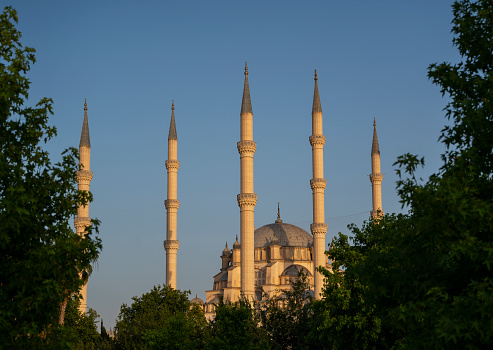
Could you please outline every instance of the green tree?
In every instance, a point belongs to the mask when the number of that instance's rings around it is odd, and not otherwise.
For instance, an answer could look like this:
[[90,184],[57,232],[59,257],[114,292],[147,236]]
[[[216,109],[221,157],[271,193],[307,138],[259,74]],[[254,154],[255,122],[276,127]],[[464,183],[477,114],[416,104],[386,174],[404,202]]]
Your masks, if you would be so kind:
[[202,349],[207,335],[207,325],[203,311],[191,306],[187,296],[190,293],[176,290],[169,286],[162,286],[157,285],[149,292],[144,294],[140,297],[132,297],[133,302],[131,306],[122,305],[115,329],[117,347],[121,349],[162,349],[166,348],[175,349],[194,349]]
[[[373,334],[377,341],[367,347],[404,348],[456,348],[475,349],[491,347],[493,342],[493,324],[490,319],[493,312],[493,168],[493,0],[468,1],[456,1],[453,6],[453,41],[463,59],[457,64],[444,63],[431,65],[428,74],[433,83],[441,87],[441,93],[451,98],[444,111],[450,124],[443,128],[440,139],[446,148],[442,167],[424,183],[416,178],[416,169],[424,164],[424,159],[407,153],[397,159],[399,180],[397,188],[402,204],[409,207],[408,215],[388,216],[379,221],[371,221],[359,229],[353,227],[354,245],[348,246],[343,236],[336,243],[336,249],[329,255],[345,269],[339,280],[329,274],[325,292],[326,306],[325,329],[330,336],[330,323],[342,325],[345,332],[351,330],[351,322],[346,322],[348,317],[357,317],[353,323],[363,320],[370,328],[353,327],[353,333],[365,340]],[[337,293],[343,293],[335,304],[330,305],[329,301],[337,300]]]
[[312,349],[312,345],[308,343],[308,335],[310,332],[310,323],[313,316],[312,301],[313,298],[310,293],[310,289],[307,276],[301,270],[299,275],[292,283],[292,290],[279,291],[279,294],[269,298],[266,294],[260,305],[260,314],[261,327],[266,330],[271,342],[271,349],[291,349],[295,350]]
[[80,350],[99,349],[100,339],[101,338],[100,334],[97,330],[97,319],[99,316],[95,310],[91,309],[84,315],[80,314],[78,308],[80,301],[76,298],[70,298],[67,303],[64,328],[68,336],[65,338],[70,341],[74,349]]
[[61,162],[53,164],[42,146],[56,135],[56,127],[48,125],[49,116],[53,114],[52,100],[44,97],[33,108],[27,105],[30,82],[26,75],[35,60],[35,50],[21,44],[21,34],[15,27],[18,20],[16,10],[7,6],[0,15],[0,343],[7,348],[33,349],[48,345],[53,347],[58,327],[59,306],[66,298],[78,293],[83,282],[78,272],[86,270],[101,250],[101,243],[90,227],[85,238],[80,237],[71,230],[69,222],[76,214],[78,205],[86,203],[91,199],[89,193],[77,191],[76,172],[78,168],[78,153],[73,147],[65,151]]
[[241,298],[238,302],[232,303],[224,303],[221,299],[216,308],[216,314],[214,320],[210,322],[212,332],[211,338],[207,343],[206,349],[255,350],[270,349],[266,332],[259,326],[259,319],[256,310],[249,301]]

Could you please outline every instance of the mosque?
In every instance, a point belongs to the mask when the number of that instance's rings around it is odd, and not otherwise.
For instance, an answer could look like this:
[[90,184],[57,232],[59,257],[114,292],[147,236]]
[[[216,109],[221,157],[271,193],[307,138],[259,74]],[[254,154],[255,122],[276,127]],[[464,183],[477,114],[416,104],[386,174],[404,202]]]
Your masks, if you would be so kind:
[[[196,297],[191,301],[203,306],[208,319],[214,316],[216,305],[221,298],[225,301],[236,301],[243,297],[252,300],[262,300],[263,292],[271,296],[279,291],[291,288],[291,283],[301,271],[307,276],[312,295],[316,298],[320,298],[323,285],[323,277],[315,268],[322,265],[331,270],[331,266],[325,254],[325,237],[328,229],[325,222],[324,193],[326,186],[323,169],[323,152],[325,141],[323,133],[323,120],[316,71],[312,112],[312,135],[308,138],[312,148],[312,165],[313,177],[310,181],[313,197],[313,220],[310,226],[310,233],[297,226],[285,223],[281,219],[279,209],[276,222],[254,229],[254,213],[257,197],[254,191],[253,162],[257,144],[253,140],[253,118],[248,79],[248,68],[245,63],[245,76],[240,118],[241,138],[237,145],[240,156],[240,193],[237,197],[238,205],[240,209],[240,240],[236,239],[231,250],[226,246],[222,252],[220,272],[213,277],[213,289],[206,291],[206,302]],[[163,244],[166,254],[166,284],[176,289],[177,273],[177,254],[180,243],[177,238],[177,214],[180,202],[177,198],[177,179],[180,163],[177,157],[178,140],[175,121],[173,102],[168,139],[168,158],[165,163],[167,171],[167,198],[165,202],[167,216],[166,239]],[[88,191],[93,174],[90,170],[90,153],[91,149],[87,115],[87,103],[84,107],[84,119],[79,148],[81,169],[77,174],[79,189]],[[383,214],[381,192],[382,175],[380,169],[380,155],[375,120],[371,153],[372,171],[371,177],[373,206],[371,216],[376,217]],[[84,235],[85,227],[90,224],[89,205],[79,207],[75,225],[78,235]],[[85,312],[87,305],[87,283],[81,291],[81,312]]]
[[[323,152],[324,144],[322,108],[319,95],[316,70],[312,114],[312,135],[308,138],[312,148],[312,163],[313,177],[310,181],[313,197],[313,219],[309,233],[301,228],[281,221],[279,209],[276,222],[254,229],[254,213],[257,197],[254,191],[253,162],[257,144],[253,140],[253,118],[248,79],[248,68],[245,63],[245,76],[240,118],[240,132],[241,138],[237,145],[240,156],[240,193],[237,197],[240,214],[240,240],[236,239],[231,250],[226,245],[222,253],[220,272],[213,277],[213,289],[206,291],[206,302],[196,297],[191,302],[203,305],[207,319],[213,317],[216,305],[221,298],[225,301],[236,301],[243,297],[252,300],[261,300],[264,292],[270,296],[280,291],[291,288],[290,282],[302,271],[308,278],[312,295],[319,299],[323,285],[323,276],[314,269],[321,265],[331,270],[331,266],[325,254],[325,238],[328,226],[325,222],[324,193],[326,186],[323,170]],[[179,245],[177,238],[177,213],[180,203],[177,197],[177,174],[180,163],[177,158],[177,137],[174,110],[173,103],[168,140],[168,160],[165,162],[168,174],[166,207],[167,213],[167,231],[164,246],[166,253],[166,283],[176,289],[176,262]],[[375,120],[371,154],[372,172],[370,179],[372,186],[373,208],[371,216],[382,215],[381,183],[383,177],[380,171],[380,154],[376,130]]]

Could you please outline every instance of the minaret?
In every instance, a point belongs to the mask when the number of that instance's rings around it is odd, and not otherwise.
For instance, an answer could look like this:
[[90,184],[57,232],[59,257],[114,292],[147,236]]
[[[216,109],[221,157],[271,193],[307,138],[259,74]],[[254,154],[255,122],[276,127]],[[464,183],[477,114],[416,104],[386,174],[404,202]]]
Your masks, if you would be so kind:
[[[310,227],[314,240],[313,253],[315,269],[320,266],[326,267],[327,259],[325,256],[325,237],[327,230],[327,225],[325,221],[324,196],[324,191],[326,187],[326,182],[323,171],[323,149],[325,142],[325,137],[323,134],[323,123],[322,112],[318,88],[317,75],[315,69],[315,82],[313,103],[312,112],[312,134],[309,139],[312,149],[312,155],[313,177],[310,181],[313,194],[313,222]],[[315,272],[314,279],[315,298],[320,299],[323,285],[323,277],[319,272]]]
[[376,127],[376,122],[374,117],[373,127],[374,126],[372,146],[371,154],[372,172],[370,176],[370,180],[372,184],[372,199],[373,209],[371,213],[372,218],[375,219],[379,216],[383,216],[384,212],[382,208],[381,183],[383,178],[381,171],[380,162],[380,154],[378,141]]
[[248,70],[246,62],[245,64],[245,79],[242,103],[240,115],[241,125],[241,141],[236,144],[240,155],[241,179],[241,192],[237,197],[238,204],[240,208],[240,228],[241,250],[241,295],[249,300],[253,300],[255,290],[254,261],[254,209],[258,198],[254,192],[254,184],[253,163],[256,144],[253,140],[253,117],[248,80]]
[[180,203],[177,199],[177,174],[180,163],[177,159],[177,137],[174,112],[174,100],[172,103],[172,110],[169,133],[168,140],[168,159],[165,163],[168,175],[167,184],[167,200],[165,200],[165,205],[167,212],[167,226],[166,239],[164,242],[164,248],[166,252],[166,285],[168,285],[175,289],[177,288],[177,251],[179,247],[179,242],[177,239],[177,212]]
[[[90,183],[94,174],[90,169],[90,158],[91,150],[87,112],[87,104],[85,99],[84,108],[84,118],[79,147],[79,166],[80,170],[77,172],[78,188],[79,191],[85,191],[89,192],[90,188]],[[81,236],[85,236],[85,228],[91,225],[91,220],[89,216],[89,202],[84,206],[80,205],[78,208],[77,216],[74,221],[74,225],[76,229],[76,233]],[[80,313],[85,314],[87,307],[87,280],[80,292],[81,298],[81,302],[79,308]]]

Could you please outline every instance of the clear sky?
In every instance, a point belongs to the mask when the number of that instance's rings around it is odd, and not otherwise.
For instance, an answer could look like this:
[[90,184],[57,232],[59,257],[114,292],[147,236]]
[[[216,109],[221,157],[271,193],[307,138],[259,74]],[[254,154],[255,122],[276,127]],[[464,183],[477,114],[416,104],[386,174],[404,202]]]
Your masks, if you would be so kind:
[[30,104],[45,96],[54,98],[54,116],[51,122],[58,127],[58,137],[47,146],[56,159],[65,147],[78,146],[83,118],[83,102],[87,98],[92,151],[91,170],[95,173],[90,187],[94,195],[89,214],[100,219],[103,250],[88,286],[88,304],[103,317],[106,328],[113,327],[121,306],[165,280],[165,212],[167,139],[173,98],[175,102],[180,166],[178,177],[178,198],[181,203],[178,213],[178,288],[205,299],[205,290],[212,289],[212,276],[219,272],[221,253],[227,240],[230,247],[239,231],[239,209],[235,198],[239,191],[239,126],[244,64],[247,60],[254,119],[255,160],[256,228],[275,221],[279,201],[282,220],[308,230],[312,219],[310,135],[314,69],[317,69],[326,138],[325,156],[327,243],[350,223],[362,224],[371,211],[370,156],[373,116],[377,121],[383,172],[383,207],[386,212],[402,211],[396,194],[394,164],[398,155],[408,152],[424,155],[427,162],[423,177],[438,170],[443,146],[436,141],[446,121],[442,110],[447,102],[427,78],[427,67],[432,63],[460,59],[451,42],[451,1],[440,0],[312,1],[33,1],[6,1],[17,9],[23,44],[37,49],[37,61],[29,75],[31,81]]

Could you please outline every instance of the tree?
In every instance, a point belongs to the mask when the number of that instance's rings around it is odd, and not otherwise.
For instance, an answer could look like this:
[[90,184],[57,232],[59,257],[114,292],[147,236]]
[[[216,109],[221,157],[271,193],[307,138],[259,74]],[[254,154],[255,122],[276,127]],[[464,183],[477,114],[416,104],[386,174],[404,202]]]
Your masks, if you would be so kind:
[[56,135],[56,127],[48,125],[49,116],[53,114],[53,100],[44,97],[33,107],[26,106],[30,84],[27,74],[35,60],[34,49],[23,46],[20,41],[21,33],[14,27],[18,21],[16,10],[7,6],[0,16],[0,343],[11,348],[36,348],[54,341],[58,328],[57,322],[60,304],[68,297],[77,294],[83,282],[78,273],[88,268],[101,249],[101,242],[94,234],[93,226],[89,228],[85,237],[80,237],[72,231],[69,222],[76,214],[78,205],[84,204],[91,199],[90,194],[76,190],[76,172],[78,168],[78,153],[73,147],[65,151],[61,162],[53,164],[42,146]]
[[259,321],[257,313],[251,302],[245,299],[241,299],[234,303],[224,303],[222,299],[216,308],[216,314],[214,319],[210,324],[212,333],[211,338],[207,343],[206,349],[256,350],[269,349],[269,345],[266,332],[259,326]]
[[[402,204],[409,207],[408,215],[388,216],[381,220],[371,221],[360,229],[353,227],[354,246],[347,245],[343,236],[337,241],[335,251],[330,254],[345,269],[340,290],[335,284],[339,282],[328,275],[328,285],[325,290],[325,300],[336,300],[338,291],[346,293],[339,304],[331,305],[327,302],[326,323],[343,324],[348,316],[368,321],[378,341],[371,347],[402,348],[460,348],[473,349],[491,347],[493,340],[493,324],[490,319],[493,312],[493,163],[493,0],[456,1],[453,6],[453,42],[463,58],[459,64],[442,63],[430,65],[428,74],[433,83],[439,85],[442,93],[451,98],[445,109],[449,123],[441,132],[440,140],[446,147],[441,168],[424,183],[416,178],[415,171],[425,160],[415,155],[405,154],[397,159],[399,179],[397,189]],[[364,339],[367,329],[355,327],[354,333]],[[357,312],[358,303],[368,306]],[[342,329],[349,330],[350,324],[346,323]]]
[[172,349],[203,348],[205,339],[207,335],[207,325],[203,311],[191,306],[187,297],[189,293],[174,289],[169,286],[162,286],[157,285],[149,292],[144,294],[140,297],[132,297],[133,302],[131,306],[122,305],[115,329],[117,347],[121,349],[163,349],[168,347]]
[[295,350],[310,349],[314,347],[308,343],[308,335],[310,332],[310,323],[313,316],[312,302],[313,298],[309,291],[310,289],[307,276],[300,270],[298,277],[291,284],[292,290],[279,291],[277,295],[270,297],[264,294],[264,298],[260,304],[260,319],[261,327],[266,330],[269,336],[272,349],[291,349]]

